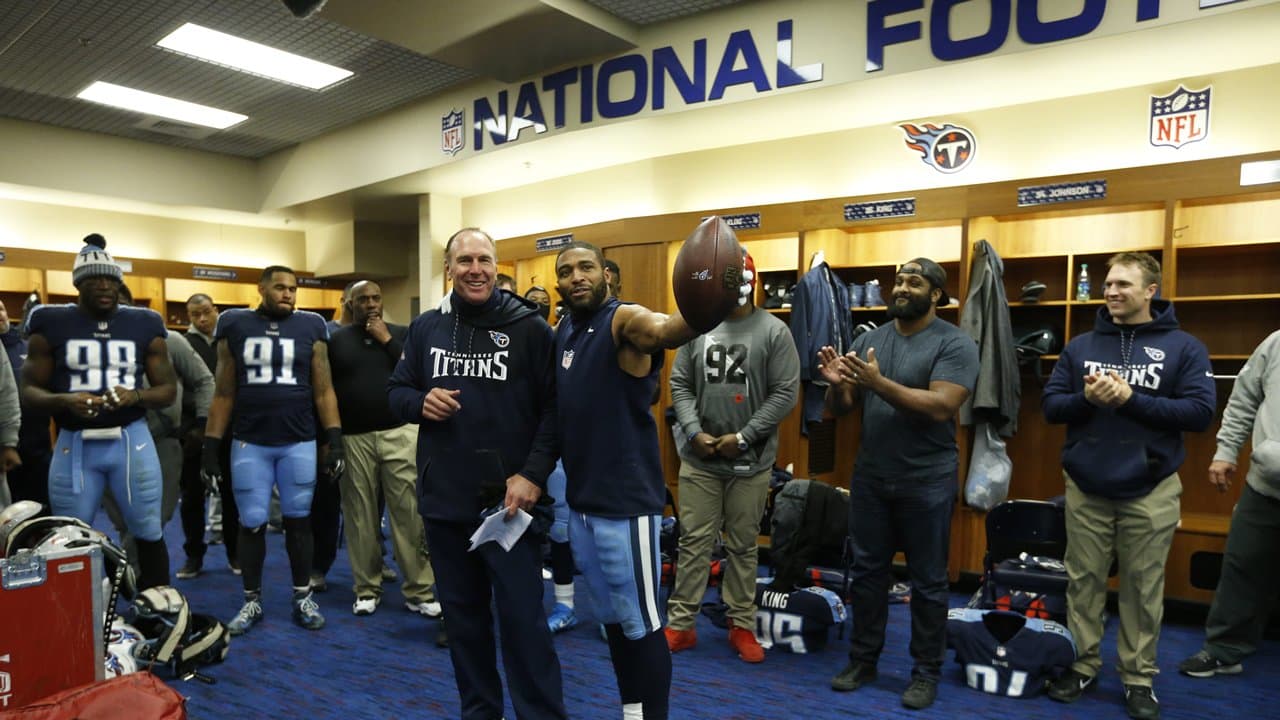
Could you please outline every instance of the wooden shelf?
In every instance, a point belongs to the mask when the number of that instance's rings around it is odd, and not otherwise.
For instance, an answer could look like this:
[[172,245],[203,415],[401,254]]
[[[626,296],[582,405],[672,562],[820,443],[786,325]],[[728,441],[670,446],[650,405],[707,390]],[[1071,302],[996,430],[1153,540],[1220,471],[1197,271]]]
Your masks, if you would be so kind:
[[1230,295],[1232,294],[1218,295],[1196,296],[1179,296],[1172,299],[1176,303],[1224,302],[1261,301],[1280,300],[1280,293],[1258,293],[1252,294]]
[[1068,301],[1062,300],[1052,300],[1054,301],[1034,302],[1022,302],[1012,301],[1008,303],[1009,307],[1064,307],[1068,305]]
[[1210,535],[1227,536],[1230,525],[1230,515],[1187,512],[1183,511],[1178,527],[1182,532]]

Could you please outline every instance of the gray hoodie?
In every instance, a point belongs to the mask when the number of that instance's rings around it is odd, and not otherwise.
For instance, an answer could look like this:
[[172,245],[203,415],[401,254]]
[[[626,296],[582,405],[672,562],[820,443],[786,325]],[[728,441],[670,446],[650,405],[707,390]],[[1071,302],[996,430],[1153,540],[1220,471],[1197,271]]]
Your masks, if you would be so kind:
[[1238,464],[1240,451],[1252,430],[1252,452],[1246,481],[1255,491],[1274,499],[1280,499],[1280,331],[1276,331],[1266,338],[1255,350],[1239,373],[1224,412],[1220,430],[1217,435],[1217,449],[1213,460]]
[[18,389],[7,353],[0,352],[0,447],[18,447],[18,433],[21,422],[21,418]]

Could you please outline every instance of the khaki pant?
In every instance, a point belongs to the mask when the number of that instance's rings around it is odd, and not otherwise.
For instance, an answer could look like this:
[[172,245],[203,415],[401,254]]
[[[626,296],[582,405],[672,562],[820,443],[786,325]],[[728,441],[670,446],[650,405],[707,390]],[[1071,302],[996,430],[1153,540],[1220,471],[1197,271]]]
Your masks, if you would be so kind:
[[1103,622],[1108,576],[1113,556],[1119,561],[1119,600],[1118,667],[1123,684],[1150,686],[1158,671],[1156,656],[1163,609],[1166,561],[1180,516],[1181,483],[1177,472],[1165,478],[1147,496],[1125,500],[1114,500],[1086,494],[1064,473],[1066,480],[1066,525],[1068,540],[1065,561],[1068,577],[1068,625],[1078,645],[1078,658],[1072,669],[1094,678],[1101,669],[1099,648],[1104,629]]
[[354,580],[354,593],[357,598],[380,596],[382,563],[379,534],[378,491],[380,487],[385,498],[391,533],[393,554],[403,577],[402,592],[406,600],[417,602],[434,600],[434,574],[426,551],[423,523],[415,504],[417,426],[408,424],[394,429],[343,436],[348,468],[341,478],[341,499],[347,548]]
[[755,475],[724,477],[703,472],[683,462],[679,474],[679,513],[680,533],[675,584],[668,601],[668,623],[675,631],[693,628],[707,586],[710,552],[723,525],[727,561],[720,594],[728,607],[727,616],[732,625],[754,631],[756,607],[757,543],[761,519],[767,498],[771,471],[767,469]]

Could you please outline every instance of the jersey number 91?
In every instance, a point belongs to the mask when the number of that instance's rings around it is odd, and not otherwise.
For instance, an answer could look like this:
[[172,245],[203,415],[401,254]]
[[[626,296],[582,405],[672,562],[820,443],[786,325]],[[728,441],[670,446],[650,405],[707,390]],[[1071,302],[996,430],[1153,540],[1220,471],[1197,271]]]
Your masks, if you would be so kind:
[[[274,341],[267,337],[254,337],[246,339],[243,351],[243,357],[246,373],[246,382],[251,385],[276,384],[296,385],[297,380],[294,374],[295,340],[290,338],[278,338]],[[279,346],[280,358],[278,369],[274,361],[275,349]]]

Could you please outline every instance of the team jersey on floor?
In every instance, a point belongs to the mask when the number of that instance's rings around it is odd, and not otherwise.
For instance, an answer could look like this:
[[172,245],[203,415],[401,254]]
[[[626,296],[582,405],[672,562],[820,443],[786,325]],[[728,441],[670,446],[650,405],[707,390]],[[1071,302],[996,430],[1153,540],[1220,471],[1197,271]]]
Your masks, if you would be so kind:
[[955,650],[957,661],[964,667],[967,685],[984,692],[1012,697],[1029,697],[1037,694],[1047,680],[1059,671],[1069,667],[1076,658],[1076,646],[1069,630],[1055,622],[1031,618],[1007,611],[958,608],[949,611],[946,631],[949,645]]
[[[100,395],[118,386],[130,389],[141,388],[148,346],[155,338],[163,338],[167,332],[160,315],[149,309],[121,306],[104,320],[95,319],[73,304],[37,306],[27,320],[28,334],[43,336],[48,342],[54,363],[49,389],[53,393],[89,393]],[[80,418],[68,412],[55,414],[54,419],[60,428],[72,430],[124,426],[145,416],[145,409],[138,404],[112,412],[103,412],[93,418]]]
[[233,435],[235,439],[257,445],[277,446],[312,440],[317,437],[311,372],[314,342],[328,342],[328,331],[321,315],[298,309],[282,319],[271,318],[254,310],[233,309],[221,313],[217,323],[214,338],[228,342],[228,349],[236,364],[236,388]]
[[845,623],[846,607],[835,593],[824,588],[809,587],[789,592],[774,591],[767,583],[759,582],[756,589],[756,638],[763,648],[782,647],[794,653],[816,652],[825,647],[831,626]]

